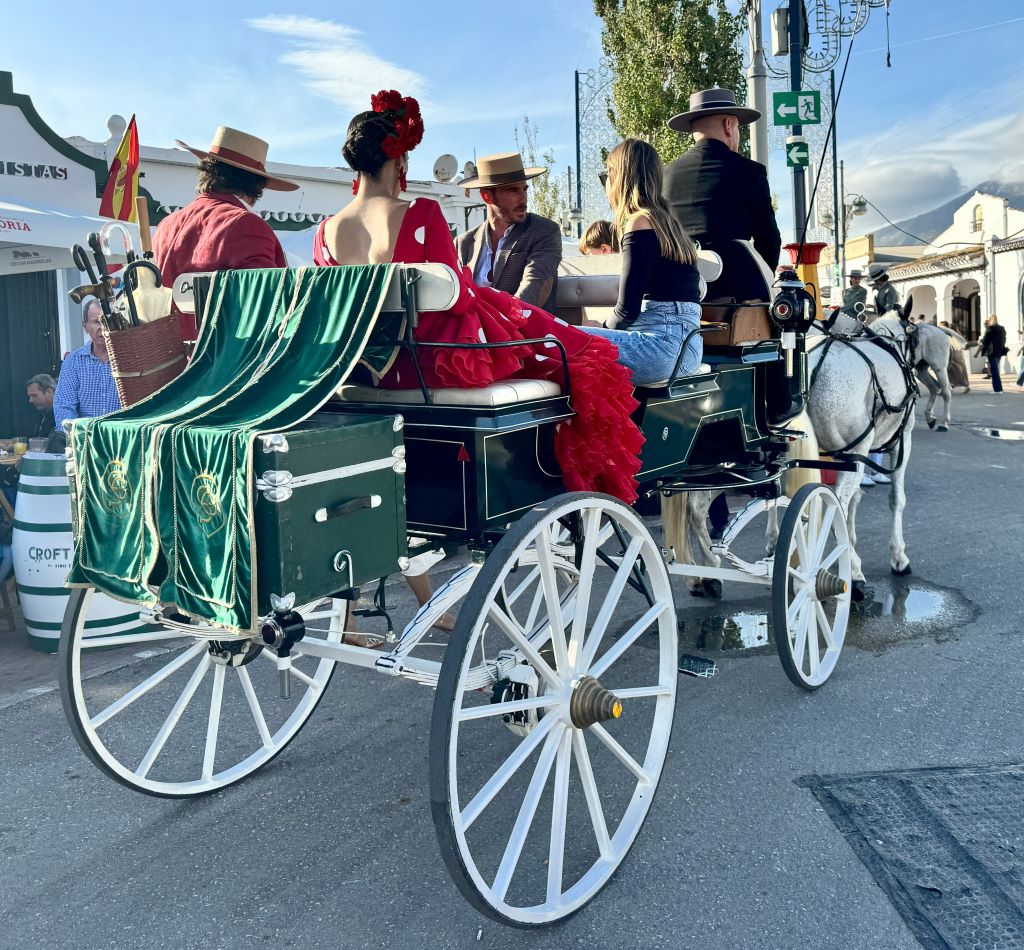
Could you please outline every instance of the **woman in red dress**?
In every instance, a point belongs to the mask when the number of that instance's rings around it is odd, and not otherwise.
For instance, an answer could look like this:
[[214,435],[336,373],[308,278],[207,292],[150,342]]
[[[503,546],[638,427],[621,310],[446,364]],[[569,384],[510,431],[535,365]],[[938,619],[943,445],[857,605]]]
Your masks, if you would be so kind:
[[[384,90],[371,98],[373,110],[357,115],[350,124],[342,156],[359,176],[353,187],[357,198],[318,228],[313,259],[319,265],[380,263],[443,263],[460,275],[460,298],[449,311],[421,315],[414,337],[421,342],[493,343],[546,338],[562,342],[568,357],[573,419],[556,432],[555,449],[566,489],[607,492],[630,504],[635,498],[643,437],[630,417],[636,406],[628,370],[617,362],[617,348],[501,291],[475,286],[469,273],[459,265],[448,224],[437,202],[423,197],[408,203],[398,197],[405,188],[409,151],[421,141],[423,130],[417,100]],[[428,387],[483,387],[499,380],[519,377],[562,380],[563,368],[558,348],[554,342],[492,349],[419,348],[418,361]],[[382,388],[416,388],[420,380],[408,349],[401,349],[377,381]]]

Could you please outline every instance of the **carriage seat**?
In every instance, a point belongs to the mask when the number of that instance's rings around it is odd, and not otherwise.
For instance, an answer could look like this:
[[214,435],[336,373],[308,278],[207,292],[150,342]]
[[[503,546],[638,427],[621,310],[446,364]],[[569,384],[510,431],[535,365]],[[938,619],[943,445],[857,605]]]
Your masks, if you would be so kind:
[[[449,406],[498,407],[560,396],[562,392],[561,386],[556,382],[549,380],[523,379],[509,379],[496,382],[486,387],[470,388],[437,388],[428,390],[435,406]],[[389,389],[353,384],[344,384],[336,391],[336,397],[344,401],[389,405],[425,405],[422,389]]]

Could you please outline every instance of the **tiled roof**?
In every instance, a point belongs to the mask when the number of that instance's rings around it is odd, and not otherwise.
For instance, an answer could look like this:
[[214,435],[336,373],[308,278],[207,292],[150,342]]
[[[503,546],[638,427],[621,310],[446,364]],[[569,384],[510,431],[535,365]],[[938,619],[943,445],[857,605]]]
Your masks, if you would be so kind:
[[890,279],[897,280],[922,275],[928,273],[939,273],[976,268],[985,266],[984,250],[982,245],[978,244],[959,248],[955,250],[938,254],[923,256],[913,261],[894,266],[889,269]]

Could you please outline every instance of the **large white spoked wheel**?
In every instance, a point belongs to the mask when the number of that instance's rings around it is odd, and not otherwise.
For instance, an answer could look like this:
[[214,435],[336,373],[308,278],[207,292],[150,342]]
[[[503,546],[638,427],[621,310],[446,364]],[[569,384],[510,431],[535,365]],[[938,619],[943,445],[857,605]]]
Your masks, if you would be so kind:
[[[71,593],[61,636],[61,691],[64,708],[74,737],[91,761],[110,777],[135,790],[161,797],[197,796],[229,786],[270,762],[298,733],[323,697],[335,663],[296,655],[285,691],[274,654],[263,648],[260,637],[218,641],[188,635],[166,625],[155,632],[122,638],[109,637],[97,647],[95,639],[84,641],[93,589],[77,589]],[[298,608],[310,635],[338,643],[344,630],[348,601],[327,600]]]
[[772,589],[772,610],[774,639],[785,673],[794,684],[808,690],[817,689],[830,677],[839,658],[846,635],[852,592],[851,554],[845,513],[836,494],[825,485],[813,484],[802,487],[789,504],[782,522],[775,552]]
[[433,817],[445,863],[462,893],[482,914],[520,927],[552,923],[580,910],[608,882],[632,846],[649,811],[667,753],[673,719],[677,674],[677,624],[669,579],[660,550],[636,512],[610,496],[577,492],[553,499],[516,523],[489,555],[461,609],[440,673],[431,723],[430,774]]

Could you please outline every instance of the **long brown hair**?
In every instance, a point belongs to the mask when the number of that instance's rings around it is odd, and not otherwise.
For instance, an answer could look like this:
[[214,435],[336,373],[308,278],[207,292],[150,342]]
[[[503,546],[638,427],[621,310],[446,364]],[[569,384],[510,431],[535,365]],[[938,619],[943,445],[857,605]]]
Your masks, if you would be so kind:
[[696,247],[673,216],[662,194],[662,163],[653,146],[645,141],[629,137],[612,150],[607,159],[608,185],[609,199],[615,213],[616,229],[621,236],[630,217],[642,212],[650,221],[660,244],[661,254],[666,258],[687,264],[695,264],[697,257]]

